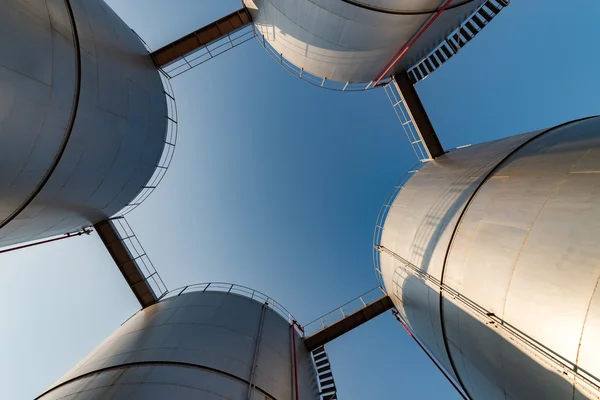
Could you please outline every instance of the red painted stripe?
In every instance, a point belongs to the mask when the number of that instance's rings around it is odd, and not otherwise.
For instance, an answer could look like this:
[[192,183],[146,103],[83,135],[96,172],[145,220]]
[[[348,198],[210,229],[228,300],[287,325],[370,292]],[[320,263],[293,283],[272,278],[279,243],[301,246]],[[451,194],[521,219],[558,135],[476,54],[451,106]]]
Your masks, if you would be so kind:
[[386,69],[376,81],[374,86],[377,86],[379,83],[385,76],[404,55],[433,23],[450,4],[454,0],[446,0],[446,1],[433,16],[421,29],[417,34],[400,53]]

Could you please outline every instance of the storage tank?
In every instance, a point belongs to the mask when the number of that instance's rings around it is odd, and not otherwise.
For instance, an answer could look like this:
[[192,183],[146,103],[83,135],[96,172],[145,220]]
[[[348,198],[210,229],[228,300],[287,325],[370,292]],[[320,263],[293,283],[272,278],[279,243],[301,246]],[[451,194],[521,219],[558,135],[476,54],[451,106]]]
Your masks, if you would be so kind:
[[277,302],[257,291],[238,285],[212,283],[187,286],[170,292],[158,303],[140,311],[127,321],[77,365],[37,399],[46,400],[110,399],[115,400],[189,399],[318,400],[319,394],[316,371],[311,356],[293,323],[291,315]]
[[384,205],[382,229],[376,230],[376,264],[388,292],[400,314],[428,349],[472,399],[504,399],[600,399],[600,291],[598,286],[600,272],[600,117],[594,117],[570,122],[552,128],[455,150],[423,165],[405,182],[398,184],[399,193]]
[[112,216],[132,201],[147,183],[155,171],[164,148],[167,123],[167,102],[159,73],[143,44],[133,31],[101,0],[28,1],[8,0],[2,2],[0,20],[0,122],[0,247],[77,230]]
[[[375,81],[385,72],[384,76],[388,77],[405,70],[419,61],[483,4],[486,0],[455,0],[451,2],[436,0],[242,0],[249,11],[258,30],[281,57],[303,71],[328,80],[354,83]],[[390,70],[386,71],[387,67],[393,64],[395,57],[418,35],[421,28],[426,28],[416,41]],[[432,25],[427,26],[434,17]]]

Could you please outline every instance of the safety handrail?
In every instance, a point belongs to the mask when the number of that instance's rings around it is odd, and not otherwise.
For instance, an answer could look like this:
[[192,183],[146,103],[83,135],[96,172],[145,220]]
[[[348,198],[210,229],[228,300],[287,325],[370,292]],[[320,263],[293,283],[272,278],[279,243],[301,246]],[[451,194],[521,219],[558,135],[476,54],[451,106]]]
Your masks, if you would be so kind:
[[123,245],[133,260],[147,285],[152,291],[155,297],[158,298],[166,294],[168,290],[165,284],[128,222],[122,215],[118,217],[114,217],[109,220],[112,224],[118,236],[119,240]]
[[271,297],[257,290],[241,285],[223,282],[207,282],[203,283],[198,283],[181,287],[176,289],[171,290],[163,294],[159,299],[159,301],[169,298],[179,296],[185,292],[212,291],[238,294],[251,299],[251,300],[255,299],[260,302],[265,303],[273,310],[283,317],[291,324],[295,321],[295,320],[291,313]]
[[[177,138],[178,127],[177,123],[178,119],[177,113],[177,109],[174,92],[171,84],[169,75],[160,68],[158,69],[167,103],[167,113],[166,118],[167,126],[165,135],[163,151],[160,158],[150,179],[131,202],[122,209],[119,214],[124,215],[130,212],[146,200],[161,182],[165,175],[171,163],[174,154]],[[150,55],[153,52],[142,38],[140,38]]]
[[381,207],[377,217],[373,237],[373,262],[376,274],[376,277],[380,287],[385,291],[385,286],[383,281],[380,264],[380,255],[376,248],[381,244],[382,233],[384,229],[383,227],[388,214],[391,207],[399,192],[413,175],[419,171],[422,166],[426,164],[426,162],[419,162],[408,171],[404,175],[389,192]]
[[322,316],[310,322],[303,326],[304,333],[305,337],[309,336],[339,321],[348,315],[353,313],[374,303],[387,295],[383,288],[378,286],[353,299]]
[[369,82],[342,82],[330,80],[326,77],[321,77],[313,74],[295,65],[289,61],[271,45],[270,41],[266,38],[264,33],[254,24],[253,27],[254,34],[261,45],[270,56],[288,72],[298,78],[314,86],[334,91],[358,92],[372,89],[374,88],[373,81]]

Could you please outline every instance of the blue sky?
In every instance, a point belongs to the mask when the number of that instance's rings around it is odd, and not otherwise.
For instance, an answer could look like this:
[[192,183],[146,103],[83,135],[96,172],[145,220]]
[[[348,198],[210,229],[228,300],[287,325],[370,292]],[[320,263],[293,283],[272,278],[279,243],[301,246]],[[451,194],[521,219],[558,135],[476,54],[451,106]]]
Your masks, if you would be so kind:
[[[127,218],[170,289],[194,282],[217,281],[233,282],[256,288],[276,298],[302,322],[310,321],[376,285],[371,258],[372,231],[379,208],[390,188],[416,160],[382,89],[363,93],[336,93],[313,87],[284,72],[254,40],[173,80],[179,112],[179,139],[173,164],[159,189]],[[444,67],[416,87],[445,148],[504,137],[599,113],[598,47],[600,2],[565,1],[516,1]],[[0,399],[31,399],[55,381],[139,308],[97,236],[93,235],[0,256],[0,288],[4,301],[0,344]],[[459,398],[388,313],[328,345],[340,396],[344,400],[380,398],[435,399]],[[155,49],[241,6],[239,1],[147,0],[106,1]]]

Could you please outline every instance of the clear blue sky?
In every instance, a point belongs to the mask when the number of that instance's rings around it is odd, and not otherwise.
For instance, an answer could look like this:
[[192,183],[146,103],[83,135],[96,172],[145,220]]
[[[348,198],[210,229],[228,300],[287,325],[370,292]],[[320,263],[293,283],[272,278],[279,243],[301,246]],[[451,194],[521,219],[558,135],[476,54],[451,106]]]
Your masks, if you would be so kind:
[[[250,42],[173,80],[180,116],[179,140],[173,164],[161,186],[128,219],[170,289],[194,282],[227,281],[250,286],[269,294],[288,308],[302,322],[307,322],[376,285],[371,259],[372,229],[381,204],[391,187],[416,160],[382,90],[360,93],[337,93],[318,89],[296,79],[278,66],[256,42]],[[446,148],[504,137],[600,112],[599,3],[587,1],[515,1],[454,59],[416,87]],[[4,296],[0,339],[0,399],[32,399],[75,364],[138,309],[138,305],[98,238],[94,235],[0,256],[0,292]],[[458,399],[449,386],[388,313],[328,345],[341,400],[390,399]],[[182,0],[107,0],[117,13],[155,49],[239,7],[239,0],[206,1]]]

